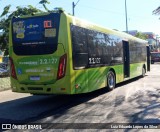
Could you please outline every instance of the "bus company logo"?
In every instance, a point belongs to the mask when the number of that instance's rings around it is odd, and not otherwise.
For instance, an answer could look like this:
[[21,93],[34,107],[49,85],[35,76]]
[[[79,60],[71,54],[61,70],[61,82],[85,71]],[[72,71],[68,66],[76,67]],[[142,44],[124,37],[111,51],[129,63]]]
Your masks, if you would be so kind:
[[52,21],[48,20],[46,21],[44,21],[44,28],[51,28],[52,26]]
[[38,28],[40,26],[37,24],[33,25],[35,24],[31,24],[26,27],[26,28],[30,29],[34,28]]

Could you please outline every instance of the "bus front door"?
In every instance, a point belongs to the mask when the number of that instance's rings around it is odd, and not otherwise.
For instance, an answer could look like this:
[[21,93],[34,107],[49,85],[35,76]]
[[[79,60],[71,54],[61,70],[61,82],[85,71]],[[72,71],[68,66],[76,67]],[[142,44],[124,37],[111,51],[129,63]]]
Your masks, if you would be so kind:
[[129,42],[127,41],[123,41],[123,53],[124,67],[124,78],[128,78],[130,75],[130,62],[129,59],[130,61],[129,56]]

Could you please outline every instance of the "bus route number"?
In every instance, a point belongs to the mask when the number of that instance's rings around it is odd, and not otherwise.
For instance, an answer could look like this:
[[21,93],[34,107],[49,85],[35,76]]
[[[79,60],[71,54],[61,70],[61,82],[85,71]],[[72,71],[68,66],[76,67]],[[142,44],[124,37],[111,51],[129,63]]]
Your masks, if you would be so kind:
[[89,58],[89,64],[100,64],[101,62],[101,58]]
[[39,64],[56,64],[57,63],[57,59],[52,58],[50,59],[41,59],[39,60]]

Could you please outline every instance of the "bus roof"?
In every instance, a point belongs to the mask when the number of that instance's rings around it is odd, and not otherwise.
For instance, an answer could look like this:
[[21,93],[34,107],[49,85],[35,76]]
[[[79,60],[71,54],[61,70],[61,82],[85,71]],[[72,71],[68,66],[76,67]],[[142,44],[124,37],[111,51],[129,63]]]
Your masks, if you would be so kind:
[[[51,13],[62,13],[71,19],[72,19],[73,23],[73,24],[81,26],[87,28],[96,29],[98,31],[103,32],[107,32],[107,33],[116,35],[122,38],[127,41],[129,40],[133,40],[138,41],[142,43],[146,43],[146,47],[148,45],[148,41],[135,37],[127,33],[120,31],[115,30],[113,29],[107,28],[97,24],[81,19],[74,16],[70,14],[65,12],[64,10],[60,8],[57,8],[53,11],[49,12],[44,12],[35,14],[22,16],[21,18],[25,18],[30,17],[40,16],[47,15]],[[13,20],[15,18],[14,16]]]
[[138,41],[142,43],[146,43],[148,46],[148,41],[135,37],[127,33],[120,31],[115,30],[113,29],[107,28],[97,24],[81,19],[76,17],[64,12],[65,14],[73,20],[73,24],[87,28],[91,28],[91,29],[93,28],[101,32],[109,32],[111,34],[117,35],[117,36],[125,38],[123,39],[127,41],[129,40],[133,40]]

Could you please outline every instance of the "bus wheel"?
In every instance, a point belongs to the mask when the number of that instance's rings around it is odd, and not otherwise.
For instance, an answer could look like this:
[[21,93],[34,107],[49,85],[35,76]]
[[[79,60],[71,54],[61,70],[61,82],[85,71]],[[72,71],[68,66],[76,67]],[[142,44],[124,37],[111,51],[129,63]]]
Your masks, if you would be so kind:
[[115,73],[114,75],[113,71],[109,71],[107,77],[107,89],[110,91],[114,89],[115,87]]
[[142,77],[146,76],[145,75],[145,71],[146,73],[144,66],[142,69]]

